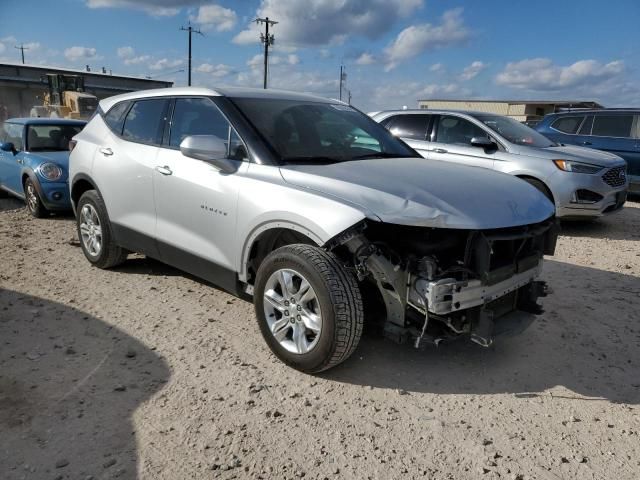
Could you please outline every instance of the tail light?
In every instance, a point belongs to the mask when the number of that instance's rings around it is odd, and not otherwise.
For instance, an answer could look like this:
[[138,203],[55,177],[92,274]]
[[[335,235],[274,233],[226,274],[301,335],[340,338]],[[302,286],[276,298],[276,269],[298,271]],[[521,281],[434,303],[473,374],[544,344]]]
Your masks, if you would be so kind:
[[69,151],[70,153],[74,149],[77,143],[78,142],[74,140],[70,140],[68,145]]

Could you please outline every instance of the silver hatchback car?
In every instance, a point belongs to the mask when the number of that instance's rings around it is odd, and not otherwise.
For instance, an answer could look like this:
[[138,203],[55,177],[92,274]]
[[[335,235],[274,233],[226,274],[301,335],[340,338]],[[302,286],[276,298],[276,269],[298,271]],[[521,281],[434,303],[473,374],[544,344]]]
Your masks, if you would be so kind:
[[581,147],[556,144],[537,132],[513,119],[500,115],[470,111],[400,110],[370,113],[370,116],[414,148],[425,158],[488,168],[520,177],[539,189],[555,204],[557,217],[565,219],[580,219],[593,218],[619,210],[626,200],[628,185],[626,161],[614,154]]

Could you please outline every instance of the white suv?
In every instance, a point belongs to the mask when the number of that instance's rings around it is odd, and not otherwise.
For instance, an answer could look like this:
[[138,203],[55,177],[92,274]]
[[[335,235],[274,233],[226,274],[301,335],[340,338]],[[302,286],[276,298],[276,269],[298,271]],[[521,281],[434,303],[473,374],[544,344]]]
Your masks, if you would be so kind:
[[271,90],[178,88],[137,92],[101,100],[99,112],[76,138],[70,161],[70,190],[85,258],[99,268],[111,268],[124,261],[130,251],[145,254],[207,280],[236,295],[253,299],[260,329],[271,350],[286,363],[306,372],[318,372],[344,361],[357,346],[365,321],[378,321],[387,336],[399,341],[426,342],[465,336],[487,346],[499,328],[523,328],[541,308],[535,300],[544,293],[543,283],[535,280],[540,271],[543,253],[553,254],[557,234],[553,206],[538,190],[509,175],[427,161],[367,116],[344,103],[306,95]]

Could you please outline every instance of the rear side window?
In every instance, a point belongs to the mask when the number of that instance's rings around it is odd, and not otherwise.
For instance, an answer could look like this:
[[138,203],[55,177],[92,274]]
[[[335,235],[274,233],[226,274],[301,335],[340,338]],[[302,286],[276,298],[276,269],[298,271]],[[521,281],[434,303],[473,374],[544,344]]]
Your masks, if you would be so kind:
[[633,115],[596,115],[594,121],[592,135],[596,136],[619,137],[627,138],[631,136],[631,130],[633,122]]
[[124,117],[131,103],[126,101],[117,104],[110,109],[108,113],[104,116],[104,120],[111,130],[120,135],[122,134],[123,125],[124,121]]
[[584,116],[565,116],[558,119],[553,122],[552,127],[553,128],[561,132],[569,134],[575,134],[578,130],[583,122]]
[[167,99],[152,99],[150,100],[143,100],[135,102],[127,114],[124,123],[122,136],[126,139],[135,142],[150,144],[159,144],[161,138],[167,103]]
[[399,115],[391,118],[391,121],[386,126],[395,136],[400,137],[418,140],[425,140],[429,118],[429,115],[417,114],[410,114],[406,115]]

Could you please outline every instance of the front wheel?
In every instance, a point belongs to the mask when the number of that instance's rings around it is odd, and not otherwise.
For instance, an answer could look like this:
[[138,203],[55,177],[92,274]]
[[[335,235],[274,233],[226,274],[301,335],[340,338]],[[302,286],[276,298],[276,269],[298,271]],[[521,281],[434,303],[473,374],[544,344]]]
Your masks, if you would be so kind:
[[106,269],[120,264],[126,260],[127,252],[115,243],[111,226],[104,203],[100,195],[94,190],[89,190],[80,197],[77,207],[77,227],[78,235],[83,252],[90,263],[99,268]]
[[308,373],[317,373],[337,365],[347,359],[357,347],[363,328],[363,308],[361,294],[355,278],[341,266],[335,255],[312,245],[295,244],[277,249],[266,257],[258,269],[254,291],[254,303],[261,333],[273,353],[287,365]]
[[40,197],[33,181],[29,178],[26,178],[24,185],[24,189],[25,197],[27,208],[29,212],[33,217],[38,218],[44,218],[48,216],[49,212],[44,205]]

